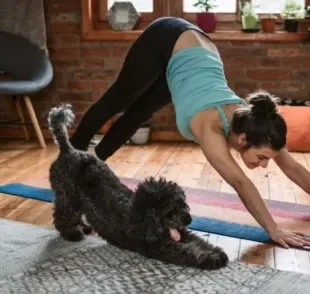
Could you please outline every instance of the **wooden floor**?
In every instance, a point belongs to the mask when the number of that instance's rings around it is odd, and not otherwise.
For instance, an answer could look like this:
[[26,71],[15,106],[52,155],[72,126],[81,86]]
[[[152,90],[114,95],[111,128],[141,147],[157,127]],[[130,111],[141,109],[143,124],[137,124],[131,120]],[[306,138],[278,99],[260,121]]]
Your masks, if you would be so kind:
[[[164,176],[175,181],[184,186],[203,188],[226,192],[234,192],[208,164],[199,148],[191,143],[153,143],[146,146],[133,146],[127,145],[122,148],[112,157],[107,161],[111,168],[120,176],[142,179],[148,176]],[[310,274],[310,257],[309,252],[295,249],[285,249],[273,246],[211,234],[208,238],[210,242],[217,244],[225,249],[231,260],[239,260],[251,263],[262,264],[279,269],[306,273]],[[16,141],[0,141],[0,184],[8,183],[33,178],[47,172],[50,164],[57,154],[58,150],[52,141],[48,142],[47,150],[42,150],[37,147],[36,142]],[[235,157],[249,176],[255,183],[264,198],[305,204],[310,205],[310,196],[303,192],[286,178],[272,161],[266,169],[247,170],[236,154]],[[52,204],[18,197],[0,194],[0,217],[36,224],[50,226],[52,225]],[[310,169],[310,154],[292,154],[297,160]]]

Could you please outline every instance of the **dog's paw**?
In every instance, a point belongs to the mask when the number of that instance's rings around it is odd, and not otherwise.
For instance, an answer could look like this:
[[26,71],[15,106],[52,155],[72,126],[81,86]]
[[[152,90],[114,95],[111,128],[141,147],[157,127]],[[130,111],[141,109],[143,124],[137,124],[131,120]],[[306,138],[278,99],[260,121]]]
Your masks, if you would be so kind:
[[90,235],[93,231],[92,227],[88,225],[84,224],[81,225],[82,230],[85,235]]
[[217,247],[215,247],[212,251],[208,252],[204,255],[203,260],[201,263],[201,268],[209,270],[215,270],[224,267],[228,264],[229,260],[228,256],[227,255],[221,248]]
[[71,229],[73,230],[68,230],[61,232],[61,235],[65,240],[73,242],[78,242],[83,240],[84,236],[84,235],[80,230],[76,229]]

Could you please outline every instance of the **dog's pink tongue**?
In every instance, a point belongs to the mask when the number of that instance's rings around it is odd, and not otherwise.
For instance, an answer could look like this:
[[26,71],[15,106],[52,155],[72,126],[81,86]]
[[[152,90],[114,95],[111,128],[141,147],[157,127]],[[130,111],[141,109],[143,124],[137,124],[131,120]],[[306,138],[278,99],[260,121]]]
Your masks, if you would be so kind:
[[179,230],[174,229],[170,229],[170,235],[173,240],[177,242],[180,241],[181,237],[179,232],[177,231]]

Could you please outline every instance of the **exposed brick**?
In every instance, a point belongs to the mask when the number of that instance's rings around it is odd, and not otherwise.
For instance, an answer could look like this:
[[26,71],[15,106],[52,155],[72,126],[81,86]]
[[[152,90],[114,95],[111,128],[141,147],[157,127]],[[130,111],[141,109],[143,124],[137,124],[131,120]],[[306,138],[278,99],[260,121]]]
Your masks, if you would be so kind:
[[310,58],[310,53],[309,49],[305,48],[280,48],[276,49],[268,49],[267,54],[268,56],[273,57],[292,57],[305,56],[309,56]]
[[61,0],[54,0],[50,1],[47,1],[46,3],[47,7],[47,11],[52,12],[66,12],[79,11],[81,8],[81,1],[79,0],[65,0],[67,1]]
[[124,57],[126,56],[128,52],[128,48],[126,47],[114,47],[113,50],[113,55],[117,57],[122,56],[120,57]]
[[77,90],[86,91],[91,91],[92,89],[92,83],[91,81],[81,80],[73,80],[69,82],[68,83],[68,89],[73,91]]
[[306,89],[306,86],[304,82],[302,81],[291,80],[289,81],[282,81],[281,85],[286,91],[290,91],[297,92]]
[[280,66],[281,62],[281,59],[269,58],[262,58],[264,59],[260,60],[258,65],[262,67],[276,67]]
[[74,35],[70,34],[68,35],[55,35],[51,37],[48,39],[48,43],[49,47],[55,47],[53,48],[62,47],[75,47],[80,46],[80,43],[81,39],[79,35]]
[[73,101],[88,101],[92,97],[92,93],[91,91],[87,92],[78,92],[74,93],[70,91],[66,90],[67,91],[58,91],[58,97],[60,101],[61,102],[65,103],[69,103]]
[[231,58],[232,57],[226,58],[228,57],[223,57],[223,62],[226,68],[229,67],[243,67],[258,66],[259,64],[259,59],[257,58],[239,57]]
[[[305,67],[305,64],[307,64],[308,58],[302,57],[297,57],[293,58],[280,58],[281,62],[280,67],[285,68],[291,68],[289,69],[296,68],[300,68]],[[309,59],[309,67],[310,65],[310,57]]]
[[86,69],[81,69],[77,70],[72,73],[72,77],[73,79],[84,80],[84,79],[89,80],[95,80],[114,79],[115,77],[115,71],[111,70],[102,70],[102,71]]
[[260,89],[264,89],[268,91],[278,89],[280,86],[280,82],[266,81],[268,82],[264,82],[258,83],[258,88]]
[[265,48],[256,48],[248,47],[250,48],[238,47],[234,47],[230,48],[223,48],[220,52],[220,53],[222,56],[223,57],[229,57],[231,58],[243,56],[244,58],[245,56],[250,59],[252,58],[264,56],[266,53],[266,52]]
[[305,81],[305,79],[310,79],[310,71],[309,69],[307,70],[308,69],[304,70],[306,69],[299,70],[294,69],[293,72],[293,78],[298,79]]
[[242,91],[247,90],[249,92],[250,92],[254,91],[257,87],[257,83],[254,81],[241,81],[236,83],[235,88],[237,91],[244,90]]
[[275,80],[290,79],[292,75],[292,73],[290,70],[276,69],[249,69],[251,70],[247,70],[247,76],[252,79],[261,80],[268,80],[270,79]]
[[81,51],[80,53],[80,48],[51,48],[49,49],[50,55],[51,57],[56,60],[59,59],[68,59],[80,57]]
[[54,67],[54,68],[58,68],[62,70],[67,69],[71,67],[76,67],[80,65],[81,64],[83,64],[81,59],[79,58],[74,58],[70,59],[54,59],[53,58],[52,63]]
[[111,55],[112,53],[112,48],[106,47],[102,47],[104,48],[82,48],[81,51],[81,55],[84,57],[91,56],[106,57]]
[[88,67],[93,68],[100,67],[104,68],[106,63],[104,58],[90,58],[92,57],[88,58],[81,59],[81,63],[84,67]]
[[50,34],[75,34],[80,33],[80,24],[72,23],[53,23],[48,26]]

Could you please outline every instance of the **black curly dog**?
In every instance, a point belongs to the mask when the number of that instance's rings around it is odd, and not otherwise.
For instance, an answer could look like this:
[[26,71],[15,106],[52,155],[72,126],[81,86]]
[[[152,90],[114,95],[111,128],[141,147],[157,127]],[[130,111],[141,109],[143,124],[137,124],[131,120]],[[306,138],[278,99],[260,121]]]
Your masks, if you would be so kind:
[[[50,180],[51,186],[55,193],[54,210],[53,214],[55,227],[65,239],[72,241],[80,241],[85,234],[90,234],[93,230],[101,237],[111,244],[124,249],[137,252],[146,257],[156,259],[163,262],[211,270],[227,266],[228,258],[225,252],[220,248],[212,245],[186,228],[191,222],[189,208],[185,201],[185,194],[181,187],[175,183],[162,178],[157,180],[151,177],[146,179],[138,185],[135,191],[122,184],[120,180],[105,163],[96,157],[84,151],[80,151],[73,148],[69,141],[67,128],[73,123],[74,115],[69,105],[63,105],[51,109],[48,120],[50,128],[54,134],[54,138],[60,149],[58,157],[52,164],[50,168]],[[179,231],[180,241],[176,241],[170,236],[173,229]],[[85,216],[87,222],[90,226],[83,221],[81,216]]]

